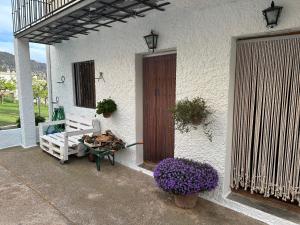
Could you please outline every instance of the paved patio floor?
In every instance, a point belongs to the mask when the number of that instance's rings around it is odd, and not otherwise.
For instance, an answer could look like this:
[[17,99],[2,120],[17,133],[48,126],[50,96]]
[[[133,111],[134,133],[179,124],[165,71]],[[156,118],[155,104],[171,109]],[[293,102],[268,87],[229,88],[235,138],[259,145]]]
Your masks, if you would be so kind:
[[103,162],[102,172],[97,172],[94,165],[85,158],[72,160],[67,165],[60,165],[57,160],[36,148],[25,150],[21,148],[12,148],[0,151],[0,224],[6,225],[17,224],[35,224],[42,225],[51,224],[55,225],[66,224],[87,224],[116,225],[120,224],[133,225],[160,225],[179,225],[206,224],[204,225],[237,224],[257,225],[262,223],[231,210],[201,199],[194,210],[183,210],[174,206],[172,196],[163,192],[156,187],[152,178],[144,174],[127,168],[117,163],[113,168],[108,162]]

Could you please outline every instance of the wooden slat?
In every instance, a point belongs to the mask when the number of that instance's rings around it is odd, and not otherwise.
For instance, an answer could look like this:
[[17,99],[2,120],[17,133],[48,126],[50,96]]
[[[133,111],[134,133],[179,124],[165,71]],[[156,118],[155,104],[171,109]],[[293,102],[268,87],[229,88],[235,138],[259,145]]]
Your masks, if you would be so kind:
[[156,100],[155,96],[156,80],[156,76],[154,75],[153,68],[155,64],[154,62],[154,58],[144,58],[143,63],[143,135],[144,143],[143,147],[144,151],[144,161],[155,161],[156,159],[155,155],[156,143],[156,132],[157,128],[156,117]]
[[[73,144],[69,144],[72,146],[73,145],[77,145],[79,142],[77,138],[73,137],[68,137],[68,141]],[[53,135],[58,137],[63,140],[64,138],[64,132],[62,133],[57,133],[53,134]]]
[[176,86],[176,54],[172,54],[170,55],[165,55],[156,57],[156,65],[159,65],[157,69],[157,84],[158,92],[156,97],[157,123],[157,129],[156,133],[157,139],[157,160],[159,161],[166,158],[174,157],[174,120],[170,111],[171,108],[175,106]]
[[[46,135],[42,136],[42,138],[50,142],[50,143],[54,143],[59,146],[61,147],[64,146],[64,138],[57,136],[53,134],[49,134],[51,135]],[[76,144],[72,142],[68,142],[68,146],[72,148],[76,146],[78,144]]]
[[79,130],[85,129],[89,129],[90,127],[83,125],[80,124],[80,123],[68,120],[66,122],[67,126],[72,127],[75,129],[81,129]]
[[66,113],[66,116],[67,120],[68,120],[78,123],[89,126],[92,126],[92,118],[81,116],[76,115],[72,113]]

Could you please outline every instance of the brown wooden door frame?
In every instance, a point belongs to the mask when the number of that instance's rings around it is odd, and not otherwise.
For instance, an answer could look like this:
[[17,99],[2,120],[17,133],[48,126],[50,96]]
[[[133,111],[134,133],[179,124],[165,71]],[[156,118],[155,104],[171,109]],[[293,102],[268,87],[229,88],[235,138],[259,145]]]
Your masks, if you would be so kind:
[[171,114],[170,109],[175,104],[176,92],[176,53],[172,53],[156,56],[143,58],[143,124],[144,146],[144,161],[157,162],[165,158],[174,156],[174,135],[175,137],[174,121]]

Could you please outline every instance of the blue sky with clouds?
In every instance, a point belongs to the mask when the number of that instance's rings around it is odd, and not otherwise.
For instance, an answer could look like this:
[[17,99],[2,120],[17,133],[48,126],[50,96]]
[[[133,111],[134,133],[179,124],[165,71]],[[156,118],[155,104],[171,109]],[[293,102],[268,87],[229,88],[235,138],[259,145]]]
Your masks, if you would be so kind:
[[[12,26],[11,5],[11,0],[1,0],[0,3],[0,51],[3,51],[8,52],[14,54],[13,41],[13,30]],[[30,53],[31,59],[42,62],[46,62],[45,55],[45,46],[40,44],[31,43],[30,46]]]

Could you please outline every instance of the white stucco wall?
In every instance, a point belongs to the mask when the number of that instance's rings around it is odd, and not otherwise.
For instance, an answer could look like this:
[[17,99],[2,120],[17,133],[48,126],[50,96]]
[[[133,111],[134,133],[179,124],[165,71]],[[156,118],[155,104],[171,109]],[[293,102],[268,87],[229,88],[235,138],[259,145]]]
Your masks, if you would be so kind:
[[[143,38],[152,29],[159,33],[158,50],[177,49],[177,75],[176,96],[177,100],[187,97],[193,97],[200,96],[207,99],[208,103],[214,111],[215,121],[213,125],[213,142],[208,141],[201,129],[185,134],[175,133],[175,156],[192,158],[196,160],[209,162],[218,170],[221,178],[220,187],[214,192],[203,196],[217,202],[273,224],[282,222],[274,217],[248,209],[235,203],[223,199],[229,191],[230,151],[231,115],[235,51],[235,41],[237,37],[244,37],[261,35],[267,32],[282,32],[291,29],[297,30],[300,25],[300,0],[279,0],[275,2],[284,7],[278,28],[267,30],[261,11],[270,5],[270,0],[215,0],[211,1],[199,0],[173,0],[165,12],[152,11],[146,18],[131,19],[128,24],[117,23],[113,24],[113,28],[103,28],[98,32],[52,46],[50,51],[53,88],[53,99],[58,96],[66,111],[93,116],[96,112],[93,110],[74,107],[73,101],[72,70],[71,63],[86,60],[95,60],[96,77],[102,71],[106,82],[96,80],[97,101],[111,96],[118,104],[118,111],[109,119],[101,119],[103,129],[109,128],[118,133],[128,142],[134,142],[140,134],[136,133],[138,125],[136,120],[140,105],[136,105],[136,91],[139,95],[140,88],[135,86],[139,81],[139,70],[136,64],[137,55],[147,51]],[[137,160],[135,150],[133,149],[119,155],[118,159],[126,165],[135,165]],[[66,77],[65,84],[56,84],[62,75]]]
[[0,130],[0,150],[3,149],[16,146],[20,146],[22,143],[22,139],[21,130],[19,127],[18,129],[4,130]]
[[[20,128],[15,128],[17,129],[0,130],[0,150],[3,149],[4,149],[17,146],[21,146],[26,148],[28,146],[24,146],[22,140],[22,129]],[[35,129],[36,138],[34,140],[36,143],[39,142],[39,130],[37,126]]]

